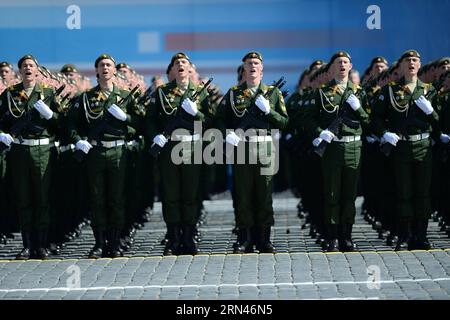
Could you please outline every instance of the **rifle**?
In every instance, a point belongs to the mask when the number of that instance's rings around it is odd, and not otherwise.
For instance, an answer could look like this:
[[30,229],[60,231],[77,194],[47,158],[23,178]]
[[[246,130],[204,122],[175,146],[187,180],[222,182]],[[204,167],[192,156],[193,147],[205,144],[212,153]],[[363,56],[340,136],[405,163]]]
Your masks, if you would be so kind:
[[[88,140],[95,140],[98,144],[98,145],[102,146],[102,140],[105,134],[108,133],[112,135],[119,136],[123,134],[123,131],[120,129],[115,129],[110,126],[111,121],[118,120],[108,112],[103,112],[102,110],[103,114],[99,124],[91,129],[88,134]],[[117,103],[119,107],[124,104],[134,97],[135,93],[139,90],[139,85],[136,85],[128,94],[127,96],[120,99]],[[79,162],[83,160],[85,156],[84,152],[80,150],[76,150],[73,155],[75,159]]]
[[[418,127],[423,130],[424,130],[428,127],[428,123],[427,123],[416,118],[417,113],[418,109],[414,101],[410,101],[410,106],[407,108],[411,108],[406,111],[406,116],[402,120],[397,128],[393,132],[404,137],[407,140],[409,140],[408,129],[410,127]],[[383,154],[387,157],[389,157],[392,151],[395,146],[387,142],[385,142],[380,145],[380,149]],[[428,92],[424,97],[428,99],[431,95],[436,93],[439,90],[435,89],[437,90],[432,90]]]
[[[194,129],[194,117],[186,112],[183,108],[179,107],[176,110],[175,116],[168,123],[163,130],[162,135],[168,140],[170,140],[172,134],[176,129],[181,128],[189,130],[191,133]],[[195,101],[200,95],[203,91],[208,89],[208,87],[214,78],[210,78],[199,91],[197,91],[192,95],[191,100]],[[163,147],[159,146],[159,145],[153,142],[150,148],[149,152],[153,157],[157,157],[161,151]]]
[[[45,128],[37,125],[33,125],[34,114],[39,112],[33,108],[20,117],[20,118],[15,124],[11,126],[10,133],[11,136],[18,139],[21,144],[24,140],[22,134],[25,129],[27,129],[33,134],[39,135]],[[62,85],[54,92],[50,95],[44,98],[43,102],[48,105],[52,100],[58,96],[64,91],[66,85]],[[3,154],[10,150],[10,145],[9,147],[2,143],[0,145],[0,153]]]
[[[342,96],[342,100],[340,104],[341,112],[337,111],[337,116],[328,127],[327,129],[340,139],[342,138],[342,123],[353,129],[357,129],[361,123],[357,120],[354,120],[349,117],[351,113],[345,98],[348,88]],[[329,143],[325,141],[321,141],[317,147],[314,147],[314,152],[321,157],[322,157]]]
[[[244,110],[245,113],[237,129],[241,129],[245,131],[250,128],[261,129],[268,129],[268,123],[267,118],[259,108],[258,108],[254,102],[248,109]],[[283,76],[278,81],[274,81],[272,85],[273,87],[265,92],[262,96],[266,99],[270,98],[275,89],[280,89],[284,86],[286,82]],[[254,96],[257,97],[260,91]]]

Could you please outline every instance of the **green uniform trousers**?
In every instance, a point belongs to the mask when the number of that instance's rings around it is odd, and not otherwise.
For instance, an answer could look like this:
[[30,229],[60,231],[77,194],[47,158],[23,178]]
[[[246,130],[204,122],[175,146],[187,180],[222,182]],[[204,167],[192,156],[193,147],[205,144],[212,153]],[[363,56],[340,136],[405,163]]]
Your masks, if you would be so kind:
[[19,218],[20,227],[22,232],[41,231],[47,231],[50,223],[49,202],[49,196],[51,177],[50,152],[50,145],[31,146],[12,144],[8,166],[9,165],[11,169],[11,177],[13,188],[14,197]]
[[354,142],[331,142],[327,147],[322,159],[323,182],[324,192],[324,219],[326,224],[353,224],[356,212],[355,203],[357,192],[358,175],[360,170],[361,149],[362,141]]
[[183,149],[179,155],[184,159],[189,159],[190,163],[175,164],[172,158],[172,150],[174,146],[178,145],[181,141],[169,141],[164,147],[159,155],[159,165],[161,173],[161,182],[163,197],[163,217],[167,225],[175,225],[194,226],[197,222],[199,182],[200,176],[201,164],[194,164],[194,150],[199,149],[193,145],[201,142],[181,142],[183,145]]
[[109,148],[94,146],[89,152],[87,158],[87,169],[89,185],[92,218],[91,223],[93,228],[100,230],[115,229],[121,229],[124,223],[125,197],[125,177],[127,162],[127,153],[125,145]]
[[[268,172],[267,168],[273,167],[273,161],[279,161],[275,157],[275,149],[272,143],[267,143],[267,150],[262,150],[260,147],[262,143],[245,143],[245,155],[246,159],[245,163],[236,163],[237,153],[235,155],[235,163],[233,167],[234,202],[236,225],[240,228],[250,228],[254,226],[263,227],[272,226],[274,223],[274,215],[272,203],[273,179],[273,174],[262,174],[262,170]],[[252,152],[257,152],[256,163],[252,164],[249,160],[249,148],[254,148]],[[269,163],[267,158],[260,162],[260,155],[265,153],[273,158]]]
[[431,213],[430,192],[432,172],[432,157],[431,142],[429,138],[423,140],[414,142],[404,141],[399,141],[392,154],[393,158],[393,166],[395,182],[396,204],[397,213],[399,218],[409,218],[428,219]]

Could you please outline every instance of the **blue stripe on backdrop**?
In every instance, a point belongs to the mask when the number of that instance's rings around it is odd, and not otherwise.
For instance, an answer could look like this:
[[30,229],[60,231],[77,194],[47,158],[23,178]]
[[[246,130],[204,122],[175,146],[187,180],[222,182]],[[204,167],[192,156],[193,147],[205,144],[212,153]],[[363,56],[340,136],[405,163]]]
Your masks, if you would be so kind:
[[[215,64],[222,68],[217,77],[222,87],[228,87],[234,83],[234,71],[244,53],[253,49],[261,51],[265,59],[266,68],[284,66],[279,71],[285,68],[290,87],[294,86],[301,70],[315,58],[328,59],[335,50],[344,49],[351,53],[355,68],[363,71],[373,56],[382,54],[390,61],[395,60],[405,49],[414,48],[420,51],[425,62],[449,54],[450,45],[448,12],[450,8],[450,0],[435,1],[417,0],[370,1],[366,0],[326,0],[310,1],[280,0],[215,1],[203,0],[174,0],[170,1],[154,0],[142,0],[120,1],[116,0],[40,1],[23,1],[5,0],[0,3],[0,36],[1,42],[0,59],[15,62],[22,55],[29,52],[35,54],[41,63],[56,66],[69,62],[76,62],[89,68],[100,52],[109,52],[119,60],[132,62],[142,66],[150,62],[154,68],[164,70],[172,53],[186,48],[200,70]],[[69,15],[66,10],[70,4],[77,4],[81,11],[81,30],[70,30],[65,26]],[[381,30],[370,30],[365,26],[369,15],[366,11],[371,4],[377,4],[381,11]],[[227,41],[219,43],[220,38]]]

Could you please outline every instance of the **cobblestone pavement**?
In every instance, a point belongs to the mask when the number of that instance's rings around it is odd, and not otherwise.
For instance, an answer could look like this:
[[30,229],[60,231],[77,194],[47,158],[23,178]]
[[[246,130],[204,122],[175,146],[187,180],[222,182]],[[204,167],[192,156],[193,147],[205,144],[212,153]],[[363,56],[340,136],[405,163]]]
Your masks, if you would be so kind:
[[[359,251],[352,253],[322,253],[320,246],[308,236],[308,229],[301,229],[302,222],[297,216],[296,206],[298,198],[274,198],[275,222],[272,235],[277,254],[231,255],[235,235],[230,232],[234,226],[234,218],[230,200],[205,201],[207,213],[205,222],[200,228],[202,239],[199,245],[201,254],[194,256],[162,257],[163,247],[160,242],[165,232],[160,203],[156,203],[151,219],[142,229],[137,231],[134,244],[122,259],[85,259],[94,242],[90,227],[84,228],[80,237],[66,244],[59,256],[52,256],[49,261],[31,260],[23,262],[11,260],[20,249],[20,234],[8,244],[0,246],[0,271],[0,299],[195,299],[382,299],[450,299],[450,238],[440,231],[437,223],[430,220],[429,237],[435,249],[428,251],[393,252],[358,213],[353,235]],[[357,200],[357,207],[361,206],[361,199]]]

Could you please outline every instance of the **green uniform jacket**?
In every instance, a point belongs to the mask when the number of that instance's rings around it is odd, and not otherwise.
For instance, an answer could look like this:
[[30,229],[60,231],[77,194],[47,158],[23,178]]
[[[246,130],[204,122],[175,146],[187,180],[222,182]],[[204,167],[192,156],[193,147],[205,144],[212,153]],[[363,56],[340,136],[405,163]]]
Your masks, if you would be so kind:
[[[399,82],[392,82],[382,88],[380,93],[374,103],[371,117],[373,130],[376,135],[381,138],[386,131],[392,132],[405,135],[412,135],[431,132],[433,127],[438,121],[438,115],[435,110],[431,115],[426,115],[414,102],[422,95],[426,96],[428,92],[432,92],[433,88],[430,84],[426,84],[418,80],[415,90],[411,93],[405,85],[404,77]],[[410,116],[412,120],[405,122],[406,114],[412,112]]]
[[[102,141],[109,141],[127,139],[131,128],[135,128],[139,126],[140,117],[135,112],[136,107],[133,99],[127,99],[124,102],[123,99],[129,96],[130,91],[120,89],[114,85],[111,93],[107,98],[103,93],[99,85],[82,94],[79,99],[71,109],[69,113],[67,127],[68,125],[69,135],[71,143],[75,143],[83,137],[87,137],[89,140],[98,138],[91,135],[100,126],[104,126],[105,130],[101,130],[100,135]],[[106,110],[113,104],[119,106],[127,115],[125,122],[117,119]],[[104,125],[105,114],[108,118],[107,125]]]
[[[234,129],[238,128],[243,118],[238,116],[244,114],[244,110],[245,110],[255,104],[255,101],[259,93],[265,93],[274,87],[261,83],[256,94],[253,98],[245,82],[241,85],[232,87],[223,98],[221,103],[218,108],[216,117],[217,121],[217,126],[224,134],[227,129]],[[271,109],[269,113],[263,120],[267,122],[267,129],[285,129],[288,124],[288,117],[282,93],[276,88],[268,99]]]
[[[146,114],[145,122],[146,126],[145,128],[147,141],[152,141],[155,136],[162,133],[176,114],[176,109],[181,106],[182,103],[185,98],[191,98],[195,92],[201,90],[201,86],[196,86],[190,81],[186,91],[182,94],[175,81],[173,81],[161,86],[153,93]],[[214,114],[214,109],[210,106],[206,91],[205,89],[196,100],[198,111],[193,121],[200,121],[205,124],[206,127],[211,125]]]
[[[368,108],[368,103],[366,95],[363,89],[349,81],[345,92],[340,94],[336,81],[332,80],[327,84],[316,90],[309,101],[304,101],[305,110],[304,125],[306,130],[310,133],[312,137],[318,137],[322,131],[328,128],[333,121],[339,114],[341,108],[349,108],[349,117],[353,120],[361,122],[356,129],[350,127],[343,123],[341,130],[341,136],[354,136],[361,135],[363,130],[367,130],[369,123],[369,117],[366,111]],[[349,105],[345,102],[352,93],[360,100],[361,106],[358,110],[353,111]]]
[[27,97],[23,87],[23,83],[19,83],[8,88],[0,95],[0,132],[11,133],[11,128],[19,121],[23,121],[28,113],[32,116],[29,124],[21,133],[22,138],[27,139],[53,138],[57,130],[58,124],[59,114],[57,110],[58,106],[54,99],[47,104],[53,112],[53,117],[46,121],[33,106],[36,102],[52,95],[54,91],[53,88],[43,84],[36,84],[31,94]]
[[441,91],[436,98],[436,109],[438,110],[439,118],[439,126],[441,130],[441,132],[439,133],[450,134],[450,90],[446,90],[448,91]]

